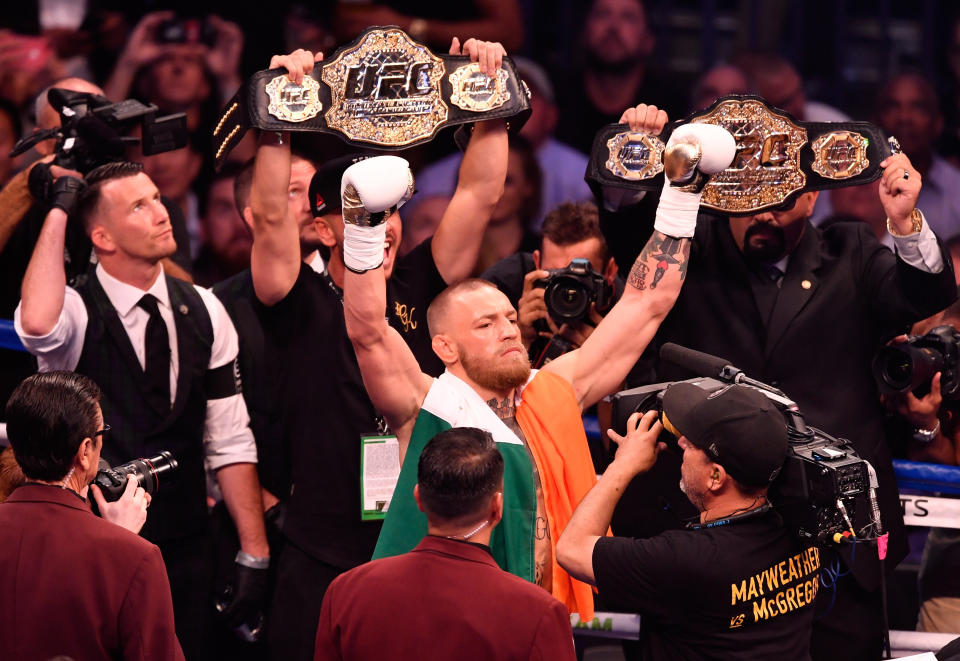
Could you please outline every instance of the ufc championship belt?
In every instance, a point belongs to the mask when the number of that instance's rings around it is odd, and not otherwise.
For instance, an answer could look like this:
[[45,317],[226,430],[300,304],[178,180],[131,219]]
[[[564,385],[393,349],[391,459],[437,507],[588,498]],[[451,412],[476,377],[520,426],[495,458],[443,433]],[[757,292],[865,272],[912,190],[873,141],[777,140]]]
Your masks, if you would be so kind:
[[632,132],[623,124],[608,125],[599,131],[593,143],[586,179],[594,190],[600,185],[639,190],[661,190],[663,183],[663,151],[672,131],[682,123],[699,122],[718,125],[729,131],[736,140],[736,154],[730,167],[711,176],[705,186],[700,206],[729,215],[746,215],[790,205],[795,197],[803,192],[864,184],[876,180],[882,173],[879,163],[900,148],[894,138],[889,138],[876,126],[867,122],[804,122],[795,120],[788,112],[769,106],[760,96],[729,95],[720,98],[707,109],[695,112],[685,120],[671,124],[658,136]]
[[505,56],[496,76],[487,77],[468,56],[434,54],[397,27],[370,27],[349,45],[338,50],[330,60],[317,63],[299,86],[288,80],[285,69],[263,70],[253,75],[224,109],[213,132],[216,167],[220,166],[231,149],[240,141],[250,126],[269,131],[291,131],[334,133],[352,145],[395,151],[430,141],[442,127],[515,116],[508,125],[511,132],[519,130],[530,114],[529,89],[518,75],[511,59]]

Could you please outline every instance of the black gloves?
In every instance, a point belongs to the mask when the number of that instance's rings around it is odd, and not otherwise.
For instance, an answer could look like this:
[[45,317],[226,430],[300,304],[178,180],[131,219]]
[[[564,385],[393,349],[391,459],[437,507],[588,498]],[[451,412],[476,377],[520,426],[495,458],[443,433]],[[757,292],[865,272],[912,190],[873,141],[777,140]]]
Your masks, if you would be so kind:
[[217,609],[231,628],[237,629],[246,624],[251,631],[247,635],[257,636],[255,632],[261,626],[267,598],[269,569],[265,565],[261,568],[252,567],[245,563],[245,554],[239,552],[234,567],[234,575],[218,600]]
[[52,208],[60,208],[69,216],[74,210],[81,195],[86,188],[86,184],[83,180],[70,176],[61,176],[53,184],[49,201]]
[[69,176],[61,176],[55,180],[50,170],[50,165],[46,163],[39,163],[31,169],[28,179],[28,187],[34,199],[45,203],[53,207],[59,208],[69,215],[74,209],[81,194],[86,187],[85,182],[81,179]]

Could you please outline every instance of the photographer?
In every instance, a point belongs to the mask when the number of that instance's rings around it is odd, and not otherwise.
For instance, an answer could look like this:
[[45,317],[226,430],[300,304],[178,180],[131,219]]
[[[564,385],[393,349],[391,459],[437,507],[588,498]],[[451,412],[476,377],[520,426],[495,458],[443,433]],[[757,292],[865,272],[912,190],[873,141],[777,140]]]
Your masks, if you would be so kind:
[[[576,509],[556,545],[558,562],[574,576],[597,587],[601,596],[611,608],[641,613],[643,659],[808,659],[814,600],[819,584],[819,554],[816,548],[801,545],[789,533],[767,499],[767,488],[779,472],[787,456],[787,428],[781,413],[760,391],[735,384],[710,394],[690,383],[670,385],[663,397],[662,424],[654,411],[633,414],[628,422],[626,438],[609,429],[608,434],[619,446],[614,460]],[[649,539],[606,537],[614,508],[633,477],[652,468],[665,444],[657,440],[663,428],[678,437],[683,453],[680,485],[700,516],[686,530],[670,531]]]
[[[896,413],[895,438],[906,440],[906,457],[911,460],[954,466],[960,465],[960,412],[952,374],[948,374],[944,384],[944,371],[954,372],[957,366],[946,364],[921,388],[930,389],[920,397],[911,391],[883,396],[888,409]],[[919,570],[918,581],[920,605],[917,627],[919,631],[950,633],[960,632],[960,579],[956,570],[960,563],[960,531],[950,528],[932,527],[927,537]],[[940,314],[918,323],[911,329],[915,337],[924,336],[932,330],[956,330],[960,325],[960,303],[955,303]],[[909,340],[905,335],[895,339],[898,344]]]
[[[184,658],[175,634],[172,603],[162,556],[157,547],[129,531],[94,516],[83,494],[97,472],[101,448],[108,430],[99,403],[101,391],[89,378],[70,372],[48,372],[30,376],[15,391],[6,405],[9,439],[27,481],[0,506],[0,580],[7,588],[0,604],[0,633],[5,659],[45,659],[61,655],[84,660],[112,659],[175,660]],[[146,514],[142,490],[131,486],[120,502],[141,499],[136,507]]]
[[[161,261],[176,249],[168,215],[156,187],[136,163],[116,162],[94,168],[83,181],[67,176],[56,181],[53,207],[46,218],[23,281],[22,300],[14,319],[17,332],[27,349],[37,357],[41,371],[65,369],[85,374],[104,386],[103,408],[115,428],[103,451],[111,464],[154,454],[157,449],[169,450],[180,464],[178,485],[158,495],[143,535],[160,546],[170,573],[178,634],[189,658],[209,658],[204,648],[213,601],[209,562],[205,466],[215,472],[225,500],[239,532],[241,548],[235,567],[238,591],[228,617],[240,620],[259,607],[265,596],[264,578],[269,560],[256,465],[257,457],[246,408],[235,373],[237,334],[224,308],[211,292],[165,274]],[[62,257],[68,219],[88,234],[99,261],[85,282],[75,287],[67,286]]]
[[[524,346],[537,366],[543,364],[538,360],[550,343],[557,346],[557,355],[582,344],[602,318],[607,309],[598,311],[596,304],[590,304],[585,319],[558,324],[552,317],[544,296],[546,290],[543,281],[551,276],[550,271],[567,268],[573,259],[588,259],[594,272],[602,277],[609,300],[607,308],[611,307],[623,287],[623,281],[617,278],[617,266],[608,249],[600,229],[596,205],[588,202],[574,203],[567,202],[559,205],[548,213],[543,224],[540,248],[531,253],[521,252],[502,260],[482,274],[482,278],[495,284],[518,310],[518,324]],[[594,286],[587,286],[586,290],[593,290]]]

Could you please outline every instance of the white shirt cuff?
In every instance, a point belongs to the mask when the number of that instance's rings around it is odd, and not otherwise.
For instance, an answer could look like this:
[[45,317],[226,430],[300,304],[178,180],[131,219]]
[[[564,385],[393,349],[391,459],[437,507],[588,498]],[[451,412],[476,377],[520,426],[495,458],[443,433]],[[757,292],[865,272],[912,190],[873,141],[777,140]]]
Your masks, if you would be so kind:
[[249,416],[242,395],[237,394],[229,397],[211,400],[207,402],[205,434],[205,457],[209,468],[214,471],[227,465],[238,463],[257,463],[257,452],[254,438],[249,426]]
[[898,255],[906,264],[923,271],[930,273],[940,273],[944,266],[942,255],[936,236],[924,218],[920,232],[905,236],[899,236],[891,233]]

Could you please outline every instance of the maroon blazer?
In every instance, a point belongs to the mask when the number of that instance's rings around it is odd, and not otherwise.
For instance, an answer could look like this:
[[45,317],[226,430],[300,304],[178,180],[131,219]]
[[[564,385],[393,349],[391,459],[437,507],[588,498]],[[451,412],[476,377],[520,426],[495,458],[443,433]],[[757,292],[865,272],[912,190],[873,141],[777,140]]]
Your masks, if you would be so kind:
[[357,660],[408,659],[500,661],[538,659],[563,661],[576,659],[568,609],[543,589],[501,570],[487,551],[467,543],[427,535],[414,550],[403,555],[376,560],[346,572],[333,581],[324,596],[316,639],[315,661],[331,659]]
[[6,661],[44,661],[61,654],[80,661],[115,660],[181,661],[184,657],[174,631],[173,609],[168,579],[159,549],[139,536],[93,515],[87,503],[72,491],[53,486],[27,484],[14,491],[0,507],[0,656]]

